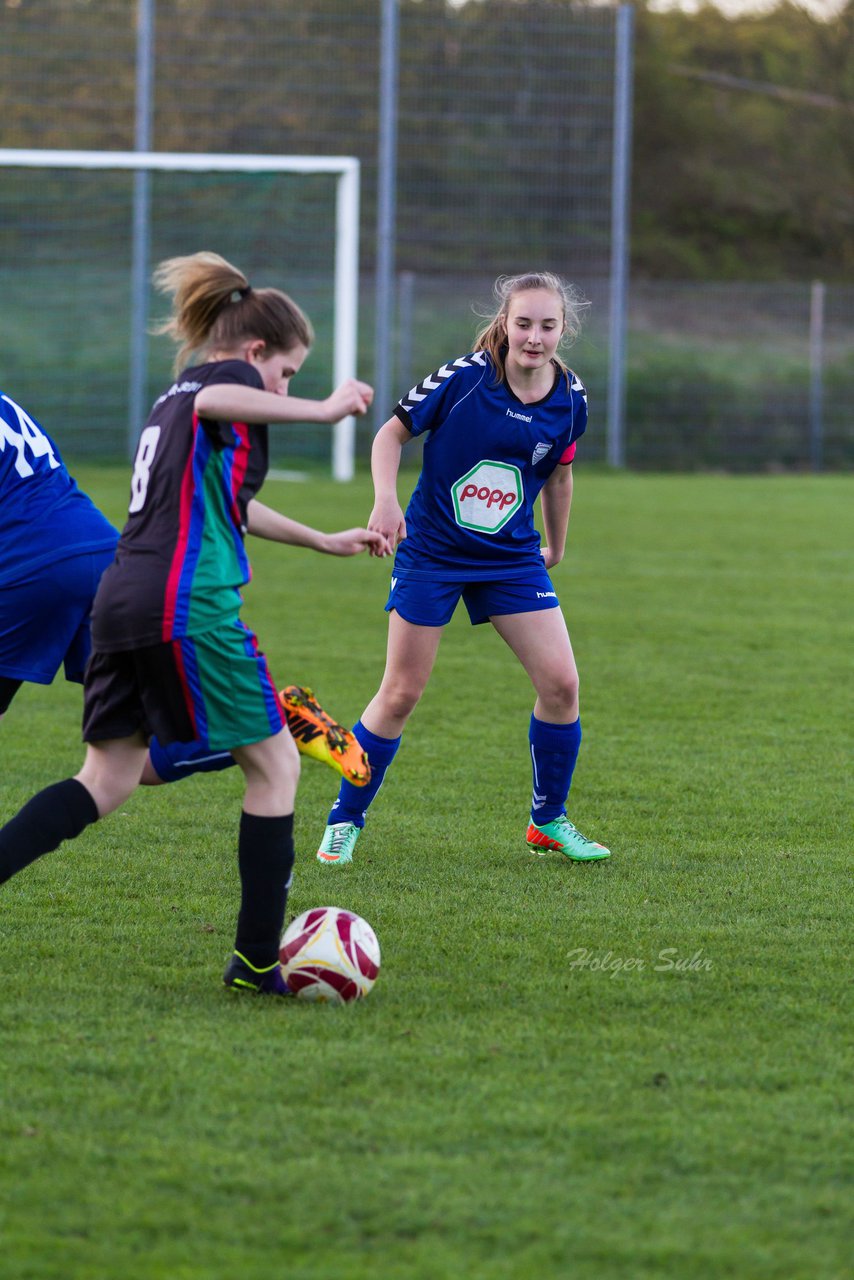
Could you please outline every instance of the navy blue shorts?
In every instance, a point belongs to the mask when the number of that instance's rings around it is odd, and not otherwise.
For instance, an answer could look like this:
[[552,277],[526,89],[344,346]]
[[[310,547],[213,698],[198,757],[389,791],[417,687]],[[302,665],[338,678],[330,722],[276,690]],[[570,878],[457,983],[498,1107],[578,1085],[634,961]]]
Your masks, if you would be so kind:
[[447,580],[438,572],[429,576],[393,573],[386,611],[396,610],[406,621],[419,626],[444,626],[449,622],[461,597],[473,625],[484,623],[494,616],[518,614],[559,607],[559,601],[547,570],[532,571],[525,579],[465,582]]
[[226,751],[214,751],[204,742],[161,744],[157,738],[152,738],[149,744],[149,755],[152,766],[159,777],[165,782],[177,781],[196,772],[218,771],[232,766],[236,763],[232,754]]
[[90,651],[90,615],[92,603],[101,575],[114,558],[114,551],[110,549],[69,556],[53,564],[37,567],[26,581],[0,585],[0,676],[46,685],[51,683],[60,667],[64,664],[66,680],[81,682]]

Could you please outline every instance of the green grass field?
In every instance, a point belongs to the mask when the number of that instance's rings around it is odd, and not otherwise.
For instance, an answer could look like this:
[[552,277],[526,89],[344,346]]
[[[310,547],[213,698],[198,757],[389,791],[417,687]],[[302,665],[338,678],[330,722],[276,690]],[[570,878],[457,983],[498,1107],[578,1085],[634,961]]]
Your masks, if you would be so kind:
[[[0,1271],[4,1280],[334,1280],[608,1280],[612,1278],[838,1280],[851,1275],[850,1049],[851,583],[854,483],[850,477],[619,476],[578,469],[568,560],[554,573],[581,667],[584,740],[569,811],[580,827],[613,848],[610,863],[586,867],[533,858],[523,843],[531,784],[526,729],[533,697],[524,675],[490,628],[472,629],[460,610],[350,868],[321,868],[313,855],[337,786],[332,772],[306,761],[297,806],[297,870],[288,916],[324,902],[348,906],[371,920],[383,946],[383,972],[366,1002],[341,1009],[236,997],[219,986],[236,913],[236,835],[241,789],[236,770],[136,794],[124,809],[11,881],[0,893],[2,1000]],[[336,560],[258,542],[245,614],[258,631],[279,682],[310,682],[336,716],[354,720],[377,685],[384,661],[387,562]],[[1,816],[79,765],[79,690],[24,688],[3,724]],[[367,478],[343,487],[316,476],[303,484],[269,483],[265,500],[306,521],[334,528],[365,522],[371,503]],[[121,519],[127,473],[87,470],[78,478],[115,519]]]

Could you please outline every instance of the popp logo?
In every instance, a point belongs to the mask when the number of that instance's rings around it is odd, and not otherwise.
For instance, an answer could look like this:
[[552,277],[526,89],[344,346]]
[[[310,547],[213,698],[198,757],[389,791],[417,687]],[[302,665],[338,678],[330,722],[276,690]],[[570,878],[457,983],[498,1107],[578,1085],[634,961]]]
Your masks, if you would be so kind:
[[456,521],[461,527],[473,529],[489,534],[495,533],[503,527],[522,504],[524,497],[521,473],[515,466],[485,459],[455,482],[451,489]]

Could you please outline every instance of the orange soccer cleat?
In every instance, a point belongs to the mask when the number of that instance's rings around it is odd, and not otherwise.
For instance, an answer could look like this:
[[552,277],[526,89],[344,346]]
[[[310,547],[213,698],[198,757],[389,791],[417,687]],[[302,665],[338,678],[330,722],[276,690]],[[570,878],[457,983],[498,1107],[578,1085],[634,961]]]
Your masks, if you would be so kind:
[[355,786],[365,786],[370,780],[370,768],[366,754],[353,733],[340,725],[321,707],[310,688],[301,686],[287,686],[279,694],[285,712],[289,730],[300,752],[327,764]]

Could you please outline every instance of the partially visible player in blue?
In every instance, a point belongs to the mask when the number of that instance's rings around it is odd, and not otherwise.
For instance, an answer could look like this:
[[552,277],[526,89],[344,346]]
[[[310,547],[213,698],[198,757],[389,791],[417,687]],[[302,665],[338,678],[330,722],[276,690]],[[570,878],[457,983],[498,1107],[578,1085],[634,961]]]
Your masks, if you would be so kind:
[[100,576],[114,556],[119,534],[70,476],[53,441],[27,412],[9,396],[0,392],[0,720],[23,682],[50,684],[63,664],[66,678],[81,684],[91,645],[89,622],[92,603]]
[[[567,627],[548,571],[563,559],[572,494],[574,446],[588,424],[586,388],[558,355],[562,343],[578,335],[582,304],[573,289],[553,274],[532,273],[496,281],[497,312],[476,338],[475,352],[451,361],[408,392],[376,436],[371,457],[376,500],[367,526],[398,545],[388,601],[389,629],[386,667],[381,685],[353,731],[368,755],[372,780],[361,789],[342,782],[316,857],[330,865],[350,862],[369,807],[398,748],[404,726],[427,686],[444,628],[462,597],[473,625],[489,621],[521,662],[537,693],[529,728],[534,791],[526,844],[540,855],[552,851],[583,863],[607,858],[610,850],[582,835],[566,816],[566,802],[581,741],[577,671]],[[404,517],[395,489],[403,446],[415,436],[426,434],[422,471]],[[542,548],[534,522],[534,505],[539,496],[546,543]]]

